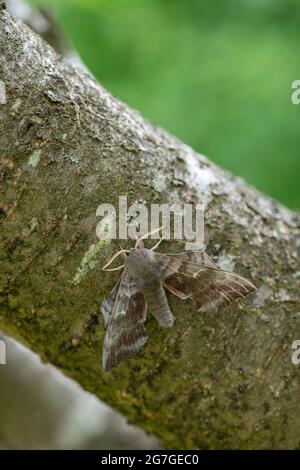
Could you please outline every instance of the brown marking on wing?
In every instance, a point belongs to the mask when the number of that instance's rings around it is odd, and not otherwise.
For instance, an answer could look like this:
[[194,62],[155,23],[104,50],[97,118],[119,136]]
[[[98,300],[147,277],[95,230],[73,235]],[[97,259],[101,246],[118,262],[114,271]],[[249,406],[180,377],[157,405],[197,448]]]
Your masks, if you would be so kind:
[[184,253],[180,255],[166,255],[157,253],[159,259],[162,266],[162,271],[164,274],[163,285],[181,299],[191,298],[199,312],[215,311],[225,307],[238,298],[246,297],[247,295],[256,290],[255,286],[248,280],[234,273],[220,269],[204,252],[187,252],[186,257]]

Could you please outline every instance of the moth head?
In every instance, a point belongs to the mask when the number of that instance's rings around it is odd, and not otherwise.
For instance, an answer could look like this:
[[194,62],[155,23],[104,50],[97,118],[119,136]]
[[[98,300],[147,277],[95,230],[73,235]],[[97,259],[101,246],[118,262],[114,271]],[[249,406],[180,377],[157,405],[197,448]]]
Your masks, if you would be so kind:
[[[122,253],[125,258],[126,261],[126,254],[136,254],[142,250],[144,249],[144,244],[142,240],[146,238],[150,235],[158,232],[164,228],[165,227],[159,227],[159,228],[146,233],[142,235],[137,239],[134,247],[130,250],[126,250],[122,249],[112,257],[110,261],[101,269],[104,271],[115,271],[123,268],[124,264],[115,268],[112,268],[108,269],[108,266]],[[151,249],[153,250],[156,248],[154,247]],[[150,250],[145,250],[148,251],[152,251]]]
[[135,246],[132,249],[131,247],[131,251],[130,249],[131,253],[144,248],[144,242],[142,240],[138,239],[136,242]]

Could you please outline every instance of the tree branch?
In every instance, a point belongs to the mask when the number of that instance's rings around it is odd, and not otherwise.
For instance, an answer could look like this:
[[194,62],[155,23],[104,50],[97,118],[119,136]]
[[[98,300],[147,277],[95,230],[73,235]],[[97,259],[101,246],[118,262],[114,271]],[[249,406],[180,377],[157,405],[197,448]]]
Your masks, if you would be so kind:
[[[165,446],[176,448],[293,448],[300,447],[299,370],[291,361],[291,343],[300,335],[298,242],[299,238],[299,216],[234,178],[162,130],[157,128],[113,97],[87,74],[67,63],[23,24],[14,21],[4,9],[0,14],[0,113],[2,251],[0,328],[26,345],[80,383],[83,387],[124,413],[130,421],[157,435]],[[100,364],[103,330],[99,315],[99,304],[117,278],[110,273],[103,274],[100,268],[118,247],[117,243],[103,243],[96,238],[96,207],[103,202],[117,203],[121,194],[127,194],[131,203],[142,198],[148,203],[185,201],[206,203],[206,228],[207,252],[220,263],[251,279],[259,287],[256,296],[217,315],[198,315],[189,302],[169,301],[177,321],[171,330],[160,330],[152,318],[146,321],[150,339],[139,355],[107,373],[101,370]]]

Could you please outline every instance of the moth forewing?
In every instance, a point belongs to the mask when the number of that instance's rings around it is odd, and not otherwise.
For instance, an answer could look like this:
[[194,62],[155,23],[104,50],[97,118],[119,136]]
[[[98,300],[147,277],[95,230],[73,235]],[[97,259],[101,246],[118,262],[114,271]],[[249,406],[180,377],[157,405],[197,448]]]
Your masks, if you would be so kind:
[[191,298],[198,310],[202,312],[216,310],[218,310],[228,305],[236,299],[241,297],[245,297],[256,289],[254,285],[246,279],[232,272],[227,271],[220,268],[213,262],[205,252],[188,252],[177,255],[157,253],[163,267],[162,270],[165,274],[163,282],[165,287],[180,298]]
[[109,321],[115,302],[118,292],[121,280],[121,278],[120,278],[108,295],[105,297],[101,305],[101,310],[104,320],[104,324],[105,328],[107,328]]
[[[103,368],[108,371],[122,360],[127,359],[137,352],[145,343],[148,337],[143,324],[146,318],[146,300],[143,292],[139,292],[133,277],[129,277],[128,270],[124,268],[116,295],[114,291],[116,286],[103,303],[104,308],[101,310],[105,319],[109,315],[103,348]],[[107,306],[111,306],[111,300],[115,297],[113,307],[110,312]]]

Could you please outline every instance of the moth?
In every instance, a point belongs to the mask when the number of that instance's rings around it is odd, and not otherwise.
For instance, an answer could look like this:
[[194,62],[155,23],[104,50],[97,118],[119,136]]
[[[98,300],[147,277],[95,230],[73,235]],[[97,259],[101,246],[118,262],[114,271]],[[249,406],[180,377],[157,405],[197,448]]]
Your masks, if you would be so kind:
[[[161,327],[171,327],[174,322],[174,317],[169,307],[165,289],[169,291],[180,299],[191,299],[198,312],[215,312],[227,306],[237,298],[245,297],[257,289],[250,281],[232,272],[224,270],[214,263],[204,251],[186,251],[181,253],[167,254],[154,252],[160,242],[150,249],[145,248],[142,240],[152,233],[147,233],[139,238],[131,250],[120,250],[102,269],[106,271],[123,270],[118,282],[112,290],[105,298],[101,306],[106,331],[103,348],[103,370],[108,370],[137,353],[146,343],[148,336],[144,325],[148,308]],[[107,268],[120,253],[126,258],[123,265],[116,268]]]

